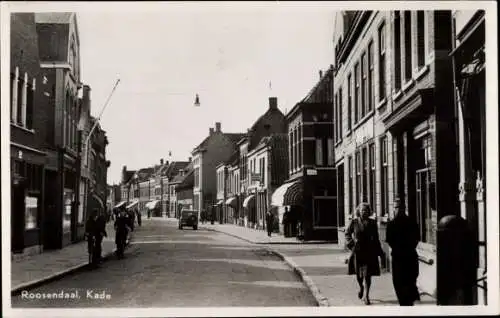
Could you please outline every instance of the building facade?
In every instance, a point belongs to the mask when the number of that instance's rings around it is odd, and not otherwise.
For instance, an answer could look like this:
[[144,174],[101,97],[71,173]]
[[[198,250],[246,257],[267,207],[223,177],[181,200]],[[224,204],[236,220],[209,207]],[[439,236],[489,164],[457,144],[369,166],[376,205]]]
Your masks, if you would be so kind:
[[288,135],[285,133],[281,134],[273,134],[262,138],[259,144],[248,154],[250,179],[248,189],[249,197],[247,197],[247,203],[254,204],[257,217],[257,229],[267,230],[267,226],[265,219],[266,212],[269,211],[275,215],[274,219],[276,223],[273,228],[273,231],[279,231],[279,226],[283,218],[283,214],[284,210],[278,207],[274,208],[271,205],[271,196],[277,188],[283,184],[288,178]]
[[227,207],[225,203],[227,199],[227,179],[228,177],[226,164],[224,162],[219,164],[216,168],[217,184],[216,189],[217,187],[216,202],[217,200],[216,206],[216,210],[217,218],[220,223],[228,223],[227,212]]
[[11,252],[17,254],[29,254],[42,252],[49,240],[50,233],[46,233],[45,214],[45,165],[47,153],[44,148],[47,131],[47,120],[44,115],[49,106],[49,99],[45,94],[50,91],[50,85],[44,79],[40,67],[38,40],[34,13],[16,13],[11,15],[11,42],[10,106],[11,118],[10,122],[11,182]]
[[272,199],[274,206],[289,206],[290,218],[297,221],[298,236],[306,240],[315,239],[323,239],[336,240],[338,223],[336,180],[336,175],[334,151],[333,96],[332,92],[333,82],[333,66],[324,73],[320,70],[320,80],[303,100],[295,105],[287,114],[288,128],[288,155],[289,179],[274,192]]
[[473,236],[477,241],[476,262],[477,272],[476,278],[477,288],[474,293],[474,302],[481,305],[487,305],[487,270],[486,209],[486,126],[486,105],[485,96],[486,92],[485,45],[485,10],[468,10],[466,11],[453,11],[453,50],[450,54],[452,58],[454,70],[455,107],[458,119],[459,179],[458,187],[459,193],[460,215],[467,220],[473,230]]
[[[385,224],[392,215],[392,202],[396,197],[405,201],[406,213],[416,221],[419,226],[420,242],[418,246],[420,265],[419,287],[433,296],[436,291],[436,240],[438,220],[458,209],[456,194],[445,185],[458,182],[455,148],[448,146],[455,144],[456,136],[454,118],[452,65],[449,55],[452,47],[451,11],[351,11],[337,14],[336,19],[334,41],[338,46],[335,57],[334,102],[335,123],[341,123],[336,131],[336,152],[339,187],[338,195],[345,207],[344,220],[348,220],[359,203],[364,201],[370,203],[378,220],[381,239],[385,239]],[[341,227],[338,235],[343,235]]]
[[240,172],[239,163],[240,157],[239,150],[236,150],[225,164],[227,173],[226,183],[225,187],[226,191],[226,200],[224,203],[226,213],[228,221],[226,222],[234,224],[239,224],[240,216],[240,209],[241,201],[239,191],[240,193]]
[[209,134],[192,152],[193,157],[194,181],[193,196],[194,194],[194,209],[207,215],[214,213],[215,218],[214,206],[216,202],[216,166],[221,162],[227,160],[236,149],[236,141],[240,139],[244,135],[235,133],[223,133],[221,130],[221,125],[218,121],[213,128],[209,128]]
[[45,222],[47,226],[45,240],[46,248],[59,248],[79,240],[78,209],[78,200],[77,193],[80,182],[77,171],[79,161],[77,127],[81,113],[79,99],[79,90],[83,88],[80,79],[80,70],[79,37],[76,13],[36,13],[35,17],[39,48],[40,66],[44,82],[50,83],[51,88],[46,91],[50,106],[45,113],[47,130],[45,141],[47,152],[46,170],[44,182],[46,191],[45,206]]

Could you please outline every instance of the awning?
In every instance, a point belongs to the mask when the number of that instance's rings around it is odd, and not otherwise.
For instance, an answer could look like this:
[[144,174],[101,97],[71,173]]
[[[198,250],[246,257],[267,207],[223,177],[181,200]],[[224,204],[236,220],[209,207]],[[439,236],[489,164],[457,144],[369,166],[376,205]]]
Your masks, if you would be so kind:
[[248,198],[247,196],[243,202],[243,206],[244,208],[248,208],[255,204],[255,195],[249,195]]
[[213,205],[216,206],[220,205],[224,203],[224,199],[223,201],[222,199],[220,200],[215,204]]
[[153,200],[149,202],[144,206],[148,209],[154,209],[158,206],[159,202],[159,200]]
[[125,205],[126,203],[126,201],[122,201],[120,202],[113,207],[115,208],[119,208]]
[[236,197],[232,197],[225,201],[226,205],[228,205],[234,207],[236,207]]
[[98,201],[101,206],[102,209],[104,209],[105,205],[102,199],[94,192],[93,191],[92,195],[95,200]]
[[139,203],[139,200],[136,199],[134,200],[126,206],[126,209],[130,209],[132,208]]
[[302,181],[296,181],[294,182],[286,183],[282,185],[272,194],[271,201],[271,206],[281,206],[298,205],[302,205],[303,191]]

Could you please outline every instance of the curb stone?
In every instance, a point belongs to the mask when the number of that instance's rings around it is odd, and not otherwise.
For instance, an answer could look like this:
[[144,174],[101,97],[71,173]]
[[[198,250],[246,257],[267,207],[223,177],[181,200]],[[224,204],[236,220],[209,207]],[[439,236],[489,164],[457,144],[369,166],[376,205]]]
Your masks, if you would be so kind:
[[[86,262],[68,268],[46,277],[21,284],[11,289],[11,296],[15,296],[19,295],[23,291],[30,290],[40,286],[57,280],[69,275],[85,269],[89,268],[90,264]],[[116,248],[111,251],[106,253],[102,257],[103,262],[108,260],[116,252]],[[130,248],[134,245],[133,242],[130,242],[126,249]]]
[[[269,247],[265,248],[273,254],[277,256],[288,264],[301,279],[305,284],[311,292],[317,303],[318,307],[328,307],[330,306],[328,302],[327,298],[322,295],[317,287],[312,280],[306,273],[303,269],[298,266],[295,262],[283,254]],[[215,229],[205,228],[210,231],[222,233],[230,236],[235,237],[253,244],[260,244],[264,245],[266,243],[256,243],[249,240],[230,233],[223,232]]]

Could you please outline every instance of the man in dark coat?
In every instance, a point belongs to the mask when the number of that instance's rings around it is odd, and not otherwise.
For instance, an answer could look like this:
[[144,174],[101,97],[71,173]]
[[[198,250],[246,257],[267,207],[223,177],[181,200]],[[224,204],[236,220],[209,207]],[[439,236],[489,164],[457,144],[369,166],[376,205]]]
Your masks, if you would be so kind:
[[[92,254],[92,259],[91,261],[93,265],[97,265],[101,261],[102,243],[103,237],[106,236],[107,238],[107,234],[105,229],[106,223],[105,217],[99,213],[98,209],[93,209],[91,214],[85,225],[85,233],[88,240],[88,244],[89,252],[93,247]],[[93,243],[93,239],[95,239],[95,246],[91,246]]]
[[273,231],[274,220],[274,216],[271,211],[267,211],[266,216],[266,225],[268,236],[271,237],[272,229]]
[[128,232],[129,231],[130,217],[125,209],[121,210],[116,219],[114,224],[116,232],[115,241],[117,248],[116,253],[119,258],[123,258],[124,254],[124,250],[126,243]]
[[419,273],[418,255],[416,249],[419,240],[418,227],[415,221],[406,215],[405,210],[404,201],[396,199],[394,203],[394,211],[395,215],[393,219],[388,223],[386,231],[386,241],[391,248],[392,264],[392,271],[393,283],[400,306],[412,306],[415,300],[420,298],[416,283]]
[[142,216],[138,209],[136,207],[135,212],[137,218],[138,226],[141,226],[142,222]]
[[349,259],[348,275],[355,275],[359,286],[358,298],[363,299],[366,305],[370,304],[369,294],[371,283],[371,276],[380,276],[380,267],[378,259],[379,256],[384,257],[384,253],[380,243],[376,221],[370,218],[372,212],[369,203],[361,203],[357,209],[357,217],[352,220],[346,231],[346,242],[347,248],[351,250],[351,255]]

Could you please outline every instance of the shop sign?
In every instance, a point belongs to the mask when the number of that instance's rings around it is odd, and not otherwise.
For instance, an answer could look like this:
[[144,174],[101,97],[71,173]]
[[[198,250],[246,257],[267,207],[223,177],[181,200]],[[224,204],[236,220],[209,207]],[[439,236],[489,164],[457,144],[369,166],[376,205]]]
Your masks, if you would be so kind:
[[317,170],[315,169],[307,169],[306,171],[306,175],[312,175],[310,176],[314,175],[317,175]]

